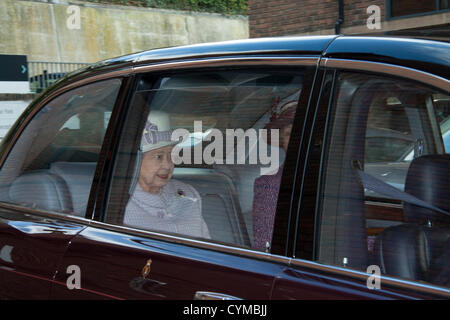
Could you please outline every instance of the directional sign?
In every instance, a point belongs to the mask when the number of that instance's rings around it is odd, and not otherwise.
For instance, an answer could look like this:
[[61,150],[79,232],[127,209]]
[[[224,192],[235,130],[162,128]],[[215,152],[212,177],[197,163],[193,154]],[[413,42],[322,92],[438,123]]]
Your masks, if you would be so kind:
[[31,101],[29,100],[23,100],[21,101],[0,101],[0,139],[5,136],[7,132]]
[[28,81],[27,56],[23,55],[0,55],[0,81]]

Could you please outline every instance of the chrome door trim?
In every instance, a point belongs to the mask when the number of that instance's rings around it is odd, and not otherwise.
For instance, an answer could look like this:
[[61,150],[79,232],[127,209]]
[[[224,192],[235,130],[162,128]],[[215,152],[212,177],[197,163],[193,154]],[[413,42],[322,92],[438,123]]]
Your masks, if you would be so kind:
[[230,300],[242,300],[242,299],[237,297],[220,293],[215,292],[201,291],[196,291],[195,295],[194,296],[194,300],[201,300],[205,301],[212,300],[223,300],[221,301]]
[[432,86],[440,88],[449,92],[450,90],[450,80],[432,74],[427,72],[407,67],[384,63],[369,61],[344,59],[330,58],[323,58],[320,63],[320,67],[352,70],[359,71],[366,71],[379,73],[402,77],[425,83]]

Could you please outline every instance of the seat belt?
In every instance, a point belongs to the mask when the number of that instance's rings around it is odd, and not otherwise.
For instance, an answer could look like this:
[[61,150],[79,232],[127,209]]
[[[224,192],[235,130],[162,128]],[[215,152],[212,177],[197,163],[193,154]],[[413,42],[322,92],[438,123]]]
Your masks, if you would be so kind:
[[353,160],[352,163],[364,188],[389,197],[392,197],[411,204],[438,212],[446,215],[450,215],[448,212],[430,204],[410,194],[400,190],[379,179],[368,174],[361,170],[361,166],[359,160]]

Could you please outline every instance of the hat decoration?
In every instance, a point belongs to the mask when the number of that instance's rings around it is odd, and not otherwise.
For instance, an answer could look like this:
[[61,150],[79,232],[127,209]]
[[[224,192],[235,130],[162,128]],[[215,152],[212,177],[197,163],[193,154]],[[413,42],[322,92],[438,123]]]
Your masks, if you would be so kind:
[[145,152],[156,149],[171,145],[177,144],[179,142],[171,140],[173,130],[171,129],[169,117],[167,113],[159,111],[154,111],[150,113],[146,122],[141,141],[141,150]]
[[147,120],[144,131],[143,132],[142,141],[143,139],[142,144],[147,145],[145,144],[155,145],[161,142],[170,142],[171,140],[172,131],[171,130],[167,131],[160,131],[158,130],[158,126],[154,124]]

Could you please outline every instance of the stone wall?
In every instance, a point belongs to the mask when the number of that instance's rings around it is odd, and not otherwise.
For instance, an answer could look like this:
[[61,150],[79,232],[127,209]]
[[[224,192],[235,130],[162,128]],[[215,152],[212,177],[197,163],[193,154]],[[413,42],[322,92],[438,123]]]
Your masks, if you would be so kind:
[[28,60],[59,62],[93,62],[126,54],[155,48],[197,43],[248,38],[248,17],[238,16],[226,16],[218,14],[198,13],[180,11],[97,4],[83,1],[43,0],[0,0],[0,53],[28,55]]
[[[248,38],[248,17],[238,16],[226,16],[218,14],[199,13],[123,6],[101,5],[93,3],[73,0],[68,1],[60,0],[0,0],[0,54],[26,55],[28,61],[65,62],[77,62],[90,63],[126,54],[147,50],[154,48],[206,42]],[[0,141],[17,118],[36,95],[0,94]],[[29,71],[29,76],[42,73],[43,67],[38,66]]]

